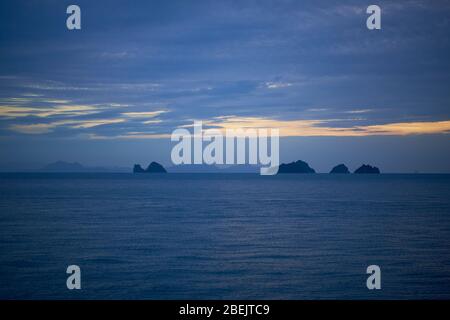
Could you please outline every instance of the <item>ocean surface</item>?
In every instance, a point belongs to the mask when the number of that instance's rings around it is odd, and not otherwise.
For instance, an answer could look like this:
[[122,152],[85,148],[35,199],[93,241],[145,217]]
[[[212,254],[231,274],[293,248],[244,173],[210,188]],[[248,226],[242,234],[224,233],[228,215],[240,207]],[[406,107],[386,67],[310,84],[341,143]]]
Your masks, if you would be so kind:
[[[55,174],[4,174],[0,175],[0,299],[315,299],[450,299],[450,175],[294,175],[260,176],[256,174]],[[73,264],[81,267],[81,290],[68,290],[66,286],[66,267]],[[381,290],[368,290],[366,286],[366,267],[373,264],[381,267]]]

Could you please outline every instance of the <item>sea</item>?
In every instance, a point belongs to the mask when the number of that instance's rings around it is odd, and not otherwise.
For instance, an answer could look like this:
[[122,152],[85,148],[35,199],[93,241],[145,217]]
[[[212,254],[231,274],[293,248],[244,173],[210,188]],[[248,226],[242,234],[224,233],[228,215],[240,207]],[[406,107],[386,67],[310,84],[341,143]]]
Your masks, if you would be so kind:
[[[263,176],[256,174],[191,174],[63,173],[0,173],[0,299],[324,299],[450,299],[450,175],[403,174],[358,175],[298,174]],[[67,284],[69,265],[79,265],[81,289],[68,290]],[[366,283],[369,276],[366,269],[372,265],[379,266],[381,288],[369,290]]]

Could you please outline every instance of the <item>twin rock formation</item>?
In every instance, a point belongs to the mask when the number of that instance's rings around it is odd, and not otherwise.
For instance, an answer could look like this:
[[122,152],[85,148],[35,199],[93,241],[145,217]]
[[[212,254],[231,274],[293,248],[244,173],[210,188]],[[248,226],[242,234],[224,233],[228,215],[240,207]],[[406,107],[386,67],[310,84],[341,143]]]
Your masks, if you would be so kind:
[[151,162],[149,166],[145,170],[139,165],[141,164],[135,164],[133,169],[133,173],[167,173],[166,169],[163,166],[156,162]]

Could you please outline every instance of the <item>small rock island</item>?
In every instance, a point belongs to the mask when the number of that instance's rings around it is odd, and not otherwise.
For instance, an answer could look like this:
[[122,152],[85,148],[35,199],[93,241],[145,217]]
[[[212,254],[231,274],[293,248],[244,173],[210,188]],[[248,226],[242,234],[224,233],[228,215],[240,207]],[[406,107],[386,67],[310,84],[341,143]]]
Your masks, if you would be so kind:
[[284,163],[279,166],[278,174],[289,173],[315,173],[314,169],[310,167],[308,163],[301,160],[297,160],[297,161],[291,163],[285,164]]
[[357,174],[380,174],[380,172],[379,168],[375,167],[376,166],[366,165],[364,164],[356,170],[355,171],[354,173]]
[[330,174],[349,174],[350,172],[347,166],[343,164],[340,164],[336,166],[330,171]]
[[151,162],[149,166],[145,170],[139,165],[141,164],[135,164],[133,169],[133,173],[167,173],[166,169],[160,164],[156,162]]

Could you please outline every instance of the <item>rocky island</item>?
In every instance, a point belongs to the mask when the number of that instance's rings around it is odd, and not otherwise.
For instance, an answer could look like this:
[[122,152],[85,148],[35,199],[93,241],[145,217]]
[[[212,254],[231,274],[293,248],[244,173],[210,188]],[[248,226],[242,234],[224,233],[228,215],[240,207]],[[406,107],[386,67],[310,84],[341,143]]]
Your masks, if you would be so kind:
[[347,166],[343,164],[340,164],[336,166],[330,171],[330,174],[349,174],[350,172]]
[[145,170],[139,165],[141,164],[135,164],[133,169],[133,173],[167,173],[166,169],[160,164],[156,162],[151,162],[149,166]]
[[366,165],[364,164],[356,170],[355,171],[354,173],[357,174],[380,174],[380,172],[379,168],[375,167],[376,166]]
[[301,160],[297,160],[297,161],[291,163],[285,164],[284,163],[279,166],[278,174],[287,173],[315,173],[315,170],[309,166],[309,164]]

